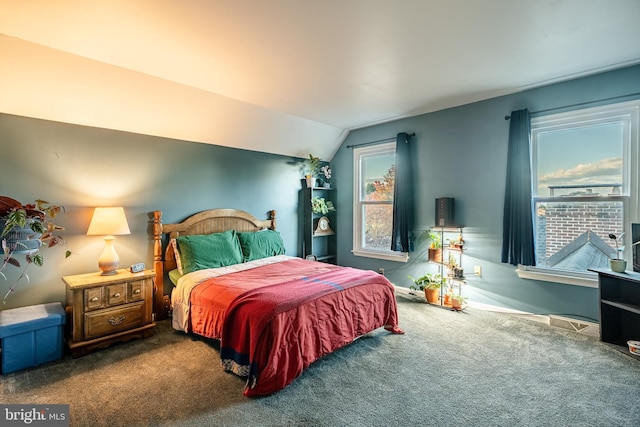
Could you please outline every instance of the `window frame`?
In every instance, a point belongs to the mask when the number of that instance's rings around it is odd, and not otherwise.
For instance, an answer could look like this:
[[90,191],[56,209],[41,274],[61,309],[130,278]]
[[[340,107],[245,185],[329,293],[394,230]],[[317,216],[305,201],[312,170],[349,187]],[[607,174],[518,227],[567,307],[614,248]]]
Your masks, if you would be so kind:
[[[629,249],[625,251],[624,257],[632,266],[631,257],[631,223],[638,223],[640,218],[638,195],[639,191],[638,175],[639,171],[640,119],[640,100],[611,104],[531,118],[531,139],[530,143],[531,157],[532,189],[531,210],[535,209],[536,202],[552,201],[556,202],[569,201],[621,201],[623,205],[623,218],[624,246]],[[624,123],[623,142],[623,181],[620,195],[597,198],[560,196],[556,197],[544,197],[535,195],[535,185],[537,185],[537,159],[535,153],[535,133],[547,130],[577,127],[581,124],[607,122],[618,118]],[[534,266],[526,266],[518,265],[517,272],[520,278],[539,280],[594,288],[598,287],[597,274],[592,272],[574,272]]]
[[353,238],[352,253],[356,256],[388,260],[402,262],[407,262],[409,253],[389,250],[377,250],[364,248],[362,243],[363,239],[364,207],[368,205],[388,204],[393,205],[393,201],[367,201],[362,197],[361,190],[363,186],[361,182],[361,169],[363,157],[378,154],[395,154],[396,145],[397,141],[394,139],[389,142],[353,148],[354,174],[353,203]]

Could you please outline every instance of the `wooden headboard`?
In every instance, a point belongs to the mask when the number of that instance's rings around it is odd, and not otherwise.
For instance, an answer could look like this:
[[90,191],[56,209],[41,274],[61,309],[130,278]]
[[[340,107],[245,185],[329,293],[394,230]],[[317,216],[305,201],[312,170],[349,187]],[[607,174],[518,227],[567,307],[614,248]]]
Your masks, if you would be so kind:
[[[270,219],[260,220],[245,211],[234,209],[213,209],[196,213],[179,223],[171,224],[162,224],[162,211],[153,211],[154,260],[155,280],[154,309],[156,321],[167,317],[170,309],[169,296],[164,294],[164,274],[176,268],[175,258],[170,240],[179,236],[192,235],[203,235],[232,230],[243,232],[253,232],[263,229],[276,230],[276,210],[269,211]],[[166,240],[163,236],[167,235]]]

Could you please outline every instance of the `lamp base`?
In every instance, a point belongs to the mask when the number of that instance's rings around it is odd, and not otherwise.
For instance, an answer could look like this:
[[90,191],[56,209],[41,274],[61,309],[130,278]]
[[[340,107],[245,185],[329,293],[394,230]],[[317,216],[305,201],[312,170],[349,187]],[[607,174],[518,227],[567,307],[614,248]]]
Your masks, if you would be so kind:
[[119,267],[119,257],[115,250],[113,242],[116,239],[110,235],[104,238],[105,244],[105,248],[98,261],[98,265],[100,270],[102,271],[101,275],[105,276],[117,274],[117,270]]
[[103,276],[107,276],[119,274],[117,270],[111,270],[109,271],[102,271],[101,274]]

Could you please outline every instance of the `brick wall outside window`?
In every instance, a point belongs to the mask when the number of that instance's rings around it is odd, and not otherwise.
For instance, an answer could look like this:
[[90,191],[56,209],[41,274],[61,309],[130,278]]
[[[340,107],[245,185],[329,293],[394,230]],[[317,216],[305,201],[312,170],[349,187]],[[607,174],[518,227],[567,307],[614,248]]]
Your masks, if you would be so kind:
[[[611,233],[618,235],[622,232],[623,207],[621,202],[562,202],[544,203],[537,209],[537,228],[536,232],[537,246],[537,258],[539,266],[545,266],[547,259],[586,231],[590,230],[606,241],[611,241],[607,236]],[[615,252],[613,245],[611,252]]]

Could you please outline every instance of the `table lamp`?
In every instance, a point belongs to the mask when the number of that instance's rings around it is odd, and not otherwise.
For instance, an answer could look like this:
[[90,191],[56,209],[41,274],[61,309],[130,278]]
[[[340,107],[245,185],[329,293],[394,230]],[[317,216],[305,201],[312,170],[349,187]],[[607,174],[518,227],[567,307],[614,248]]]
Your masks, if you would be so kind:
[[123,235],[130,234],[130,230],[126,218],[123,207],[96,207],[86,235],[104,235],[105,247],[98,261],[98,264],[102,275],[112,275],[117,274],[117,270],[119,266],[119,257],[115,250],[114,245],[115,235]]

